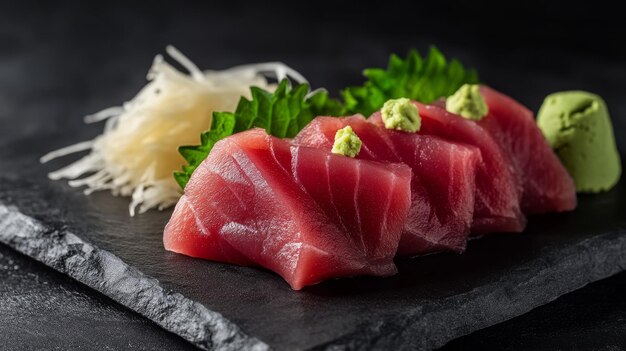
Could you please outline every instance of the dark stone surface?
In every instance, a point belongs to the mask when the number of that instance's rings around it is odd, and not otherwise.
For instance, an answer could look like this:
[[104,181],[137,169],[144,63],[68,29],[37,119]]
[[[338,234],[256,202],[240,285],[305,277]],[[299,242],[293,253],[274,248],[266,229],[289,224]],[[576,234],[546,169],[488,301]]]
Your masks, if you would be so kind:
[[[145,319],[128,311],[103,296],[48,268],[0,244],[0,332],[0,350],[51,350],[144,350],[165,349],[174,351],[196,349],[181,338],[171,337]],[[514,319],[476,332],[455,340],[443,347],[441,351],[485,350],[548,351],[557,350],[596,350],[617,351],[626,349],[626,271],[615,276],[591,284],[581,289],[563,296],[553,302]]]
[[[129,262],[141,271],[159,278],[166,291],[180,291],[240,325],[244,332],[283,348],[329,346],[335,342],[355,347],[392,346],[416,347],[442,345],[446,340],[524,312],[574,288],[624,268],[623,217],[624,186],[600,197],[583,197],[581,208],[573,214],[534,219],[525,235],[492,238],[472,243],[464,256],[442,255],[400,262],[400,275],[390,279],[358,279],[327,283],[295,294],[278,278],[265,271],[212,264],[163,252],[159,234],[168,214],[150,213],[132,220],[125,216],[127,201],[99,193],[87,198],[59,182],[48,182],[43,174],[61,163],[43,167],[34,162],[43,152],[97,135],[100,126],[82,126],[80,116],[128,99],[140,88],[151,57],[169,43],[175,44],[203,68],[220,68],[246,62],[281,59],[298,69],[316,86],[324,85],[334,92],[343,85],[360,82],[359,71],[369,65],[383,65],[389,52],[403,52],[411,47],[426,48],[430,43],[478,68],[484,81],[513,95],[536,110],[545,94],[556,90],[577,88],[595,91],[606,98],[617,132],[626,130],[625,77],[623,30],[607,10],[604,14],[572,1],[565,7],[545,6],[527,21],[484,15],[475,24],[464,17],[475,10],[468,5],[431,4],[422,9],[419,23],[401,20],[391,26],[378,22],[389,11],[382,4],[342,11],[333,8],[302,19],[292,7],[240,6],[233,3],[170,8],[164,1],[131,9],[105,5],[32,3],[21,1],[18,9],[0,7],[0,162],[0,200],[37,219],[50,233],[74,233]],[[102,286],[79,269],[69,254],[53,264],[60,269],[72,269],[83,281],[123,302],[141,301],[131,292],[123,296],[122,285]],[[150,317],[166,325],[168,316],[150,310]],[[626,140],[622,134],[617,139],[623,152]],[[504,11],[518,11],[517,5],[505,5]],[[147,304],[133,308],[146,311]],[[90,262],[103,258],[94,254]],[[18,230],[29,234],[27,226]]]
[[[21,252],[61,272],[66,274],[150,319],[166,329],[179,335],[202,349],[235,350],[247,349],[260,350],[267,349],[267,345],[242,333],[238,327],[215,312],[177,293],[164,288],[157,280],[144,274],[109,252],[92,245],[69,231],[66,225],[61,221],[42,222],[21,213],[16,207],[6,206],[6,193],[0,190],[0,241]],[[56,207],[46,208],[48,206],[35,198],[29,200],[29,207],[36,207],[56,218]],[[151,261],[145,255],[151,253],[143,251],[145,264]],[[4,181],[0,189],[10,184]],[[128,232],[122,227],[118,233]]]
[[440,351],[487,350],[491,349],[504,351],[511,350],[521,351],[566,350],[594,350],[617,351],[626,349],[626,271],[613,277],[594,283],[575,292],[562,296],[554,302],[538,308],[529,313],[511,320],[482,330],[450,342]]
[[18,254],[4,245],[0,245],[0,349],[16,351],[84,349],[93,350],[144,350],[165,349],[173,351],[194,350],[193,346],[173,334],[167,333],[146,319],[129,311],[104,296],[78,284],[70,278],[54,271],[27,257]]

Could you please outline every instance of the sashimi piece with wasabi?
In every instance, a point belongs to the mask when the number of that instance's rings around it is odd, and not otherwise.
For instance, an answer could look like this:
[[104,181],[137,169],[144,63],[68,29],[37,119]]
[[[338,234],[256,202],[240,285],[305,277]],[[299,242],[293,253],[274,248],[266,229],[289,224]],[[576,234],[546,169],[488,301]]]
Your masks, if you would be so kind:
[[317,117],[302,130],[294,140],[295,144],[314,147],[330,151],[337,131],[348,126],[357,134],[362,142],[361,150],[357,158],[395,163],[401,162],[409,166],[413,172],[411,187],[411,207],[403,232],[398,251],[398,255],[413,255],[439,251],[448,251],[461,252],[465,249],[474,211],[475,171],[480,158],[478,149],[468,146],[448,142],[433,136],[385,129],[368,122],[361,114],[349,117],[340,118],[330,117]]
[[517,172],[522,178],[523,193],[521,205],[524,212],[530,214],[570,211],[576,208],[577,202],[575,185],[573,180],[543,135],[536,122],[532,112],[514,99],[486,86],[481,86],[480,91],[490,112],[479,123],[493,135],[504,145],[510,154]]
[[[474,146],[480,150],[481,158],[476,171],[476,188],[474,214],[471,231],[473,235],[479,235],[502,232],[521,232],[526,224],[526,219],[520,208],[520,190],[515,173],[507,154],[488,132],[475,123],[460,116],[448,112],[440,106],[422,104],[414,101],[413,103],[417,109],[421,120],[421,124],[418,134],[423,135],[435,136],[451,142]],[[370,122],[381,127],[385,127],[381,112],[376,112],[369,118]]]
[[[164,246],[168,250],[194,257],[248,266],[261,266],[278,273],[296,290],[332,278],[362,275],[388,276],[398,272],[393,261],[410,205],[411,170],[406,165],[382,163],[358,159],[318,149],[294,145],[285,140],[269,136],[263,129],[253,129],[224,138],[216,143],[208,156],[194,171],[164,231]],[[337,148],[347,153],[358,152],[357,138],[348,134],[344,145]]]
[[527,214],[535,214],[551,212],[560,212],[573,210],[577,203],[574,181],[560,161],[537,125],[532,112],[517,101],[487,86],[465,85],[446,101],[446,109],[460,113],[463,117],[473,120],[490,134],[502,147],[508,154],[522,188],[521,205],[522,211]]

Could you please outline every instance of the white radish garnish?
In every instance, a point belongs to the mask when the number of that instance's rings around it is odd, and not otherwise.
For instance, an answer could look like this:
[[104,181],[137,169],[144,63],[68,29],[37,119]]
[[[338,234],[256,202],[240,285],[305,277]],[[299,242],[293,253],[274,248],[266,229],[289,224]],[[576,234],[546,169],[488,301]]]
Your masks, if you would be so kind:
[[166,62],[161,55],[157,55],[147,76],[149,83],[131,100],[120,106],[108,108],[84,118],[86,123],[105,121],[103,133],[92,140],[78,143],[49,153],[40,159],[44,163],[59,157],[83,151],[90,150],[89,154],[69,165],[49,174],[50,179],[70,179],[69,186],[84,187],[86,195],[98,190],[110,190],[112,194],[133,197],[129,206],[130,216],[153,208],[164,209],[176,203],[183,192],[171,175],[186,162],[178,152],[178,147],[182,145],[197,144],[200,134],[211,127],[212,113],[216,111],[234,111],[241,96],[250,97],[250,86],[256,86],[272,92],[275,87],[267,78],[279,80],[288,77],[298,83],[307,82],[303,76],[291,68],[278,62],[243,65],[220,71],[202,71],[171,45],[165,48],[170,57],[187,70],[188,74],[181,72]]

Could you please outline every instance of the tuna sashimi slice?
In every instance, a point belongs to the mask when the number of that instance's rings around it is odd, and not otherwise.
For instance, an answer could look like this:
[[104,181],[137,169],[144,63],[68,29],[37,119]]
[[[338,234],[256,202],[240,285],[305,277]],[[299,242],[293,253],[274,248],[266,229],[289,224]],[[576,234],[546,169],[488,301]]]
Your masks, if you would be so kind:
[[[414,103],[418,108],[421,119],[421,128],[417,134],[437,136],[446,140],[473,146],[479,149],[482,157],[476,171],[476,188],[474,216],[471,230],[473,235],[480,235],[499,232],[522,232],[527,221],[520,208],[520,200],[521,188],[517,180],[514,168],[507,154],[490,134],[476,123],[454,114],[449,113],[443,108],[433,105],[425,105],[414,101]],[[369,121],[379,126],[384,126],[379,111],[370,117]]]
[[262,129],[255,129],[231,136],[217,143],[206,160],[195,170],[164,232],[164,246],[168,250],[195,257],[249,266],[262,266],[279,274],[296,290],[326,279],[359,275],[389,276],[397,272],[393,260],[409,208],[411,171],[407,166],[352,159],[316,149],[292,145],[287,141],[268,136]]
[[532,112],[515,100],[486,86],[481,86],[481,92],[489,109],[489,114],[477,122],[490,133],[508,152],[519,177],[523,190],[521,204],[522,210],[528,214],[534,214],[550,212],[559,212],[573,210],[577,205],[575,186],[573,180],[555,154],[541,132],[536,123]]
[[444,250],[448,251],[463,252],[473,217],[475,186],[475,170],[480,158],[480,152],[475,148],[445,141],[433,136],[391,131],[367,122],[361,115],[340,118],[330,117],[317,117],[306,126],[294,139],[294,144],[316,147],[327,151],[331,151],[336,131],[349,125],[362,141],[362,148],[357,158],[362,159],[389,162],[401,162],[409,166],[413,172],[411,187],[411,207],[398,249],[399,255],[412,255]]

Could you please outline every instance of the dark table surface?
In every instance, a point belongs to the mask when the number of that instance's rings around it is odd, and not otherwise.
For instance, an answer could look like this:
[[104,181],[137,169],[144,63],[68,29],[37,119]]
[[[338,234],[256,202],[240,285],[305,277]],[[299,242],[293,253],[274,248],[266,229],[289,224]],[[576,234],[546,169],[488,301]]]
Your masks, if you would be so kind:
[[[81,116],[129,99],[144,83],[145,74],[154,54],[162,52],[165,44],[174,44],[202,68],[223,68],[241,63],[282,60],[306,75],[314,87],[324,86],[334,93],[342,86],[360,83],[360,70],[368,66],[383,66],[390,52],[404,53],[412,46],[424,51],[431,43],[470,66],[476,67],[484,81],[509,93],[536,110],[547,93],[567,89],[587,89],[605,97],[612,114],[622,155],[626,147],[626,89],[620,84],[626,80],[626,49],[622,42],[625,32],[617,13],[604,6],[589,7],[575,2],[533,8],[530,4],[503,6],[497,16],[467,4],[429,4],[417,9],[405,9],[398,3],[391,2],[359,8],[343,8],[316,2],[302,9],[259,3],[245,5],[233,3],[177,6],[160,0],[145,7],[111,4],[28,2],[0,5],[0,147],[29,134],[32,123],[45,123],[49,113],[63,113],[76,117],[65,125],[49,125],[50,131],[82,128]],[[0,349],[21,350],[44,349],[191,349],[188,344],[86,287],[0,245]],[[520,317],[451,342],[446,349],[589,349],[618,350],[626,347],[626,272],[590,285]],[[10,117],[19,112],[24,121],[17,126]]]

